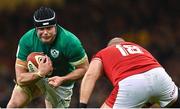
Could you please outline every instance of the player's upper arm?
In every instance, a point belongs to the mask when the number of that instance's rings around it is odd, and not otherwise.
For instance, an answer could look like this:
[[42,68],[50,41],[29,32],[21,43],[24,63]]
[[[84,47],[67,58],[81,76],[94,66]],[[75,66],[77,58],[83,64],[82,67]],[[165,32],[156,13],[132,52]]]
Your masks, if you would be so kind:
[[19,67],[27,69],[27,62],[25,61],[19,60],[21,59],[16,58],[15,67]]
[[103,69],[102,61],[98,59],[93,59],[90,64],[88,69],[85,75],[86,77],[91,78],[96,80],[100,77],[102,73],[100,73],[104,70]]
[[84,56],[84,57],[79,60],[75,62],[70,62],[70,64],[76,67],[78,67],[89,66],[89,61],[87,55]]
[[77,68],[85,68],[87,70],[89,66],[89,62],[87,57],[85,58],[80,62],[76,64],[71,64],[73,65]]
[[16,72],[16,76],[19,76],[17,75],[23,72],[26,72],[27,70],[27,62],[25,61],[19,60],[21,59],[16,58],[15,67]]

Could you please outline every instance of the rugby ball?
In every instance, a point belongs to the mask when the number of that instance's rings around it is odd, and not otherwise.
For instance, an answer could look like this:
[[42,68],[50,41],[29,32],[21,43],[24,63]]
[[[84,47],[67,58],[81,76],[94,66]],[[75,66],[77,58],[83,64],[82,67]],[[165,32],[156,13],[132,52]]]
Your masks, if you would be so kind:
[[38,70],[38,66],[40,62],[41,61],[43,56],[46,56],[41,52],[33,52],[29,54],[27,58],[27,64],[29,72],[34,72]]

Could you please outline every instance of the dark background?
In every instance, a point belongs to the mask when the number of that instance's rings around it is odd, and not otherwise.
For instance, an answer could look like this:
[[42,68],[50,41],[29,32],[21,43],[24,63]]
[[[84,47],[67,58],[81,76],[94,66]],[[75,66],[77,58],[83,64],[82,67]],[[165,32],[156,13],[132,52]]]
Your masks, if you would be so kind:
[[[25,32],[33,27],[33,12],[41,6],[48,6],[52,8],[56,11],[57,18],[60,25],[74,33],[82,42],[86,50],[90,60],[91,60],[92,55],[102,48],[105,47],[108,40],[115,36],[122,35],[126,40],[135,42],[141,45],[145,48],[149,50],[166,69],[169,74],[179,87],[180,83],[179,75],[180,71],[179,65],[180,59],[180,19],[180,1],[178,0],[1,0],[0,7],[0,54],[0,107],[6,107],[7,103],[10,98],[11,93],[14,86],[13,79],[15,76],[14,68],[15,58],[18,41]],[[112,88],[109,82],[103,76],[97,83],[93,94],[89,103],[89,107],[99,107],[103,103],[105,99],[108,95]],[[80,81],[78,81],[74,89],[74,93],[71,104],[71,107],[76,107],[79,99],[79,86]],[[44,107],[44,102],[42,97],[39,97],[32,102],[28,107],[36,108],[37,107]]]

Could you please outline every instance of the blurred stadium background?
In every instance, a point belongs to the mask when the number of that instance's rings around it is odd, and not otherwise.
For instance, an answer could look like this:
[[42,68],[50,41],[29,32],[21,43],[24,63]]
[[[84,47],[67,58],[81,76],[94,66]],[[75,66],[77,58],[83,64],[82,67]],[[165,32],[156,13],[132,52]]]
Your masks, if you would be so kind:
[[[81,40],[87,52],[90,60],[92,55],[105,46],[108,40],[114,36],[121,35],[127,40],[135,42],[141,45],[150,51],[159,61],[166,69],[172,77],[178,86],[180,85],[180,67],[179,69],[180,61],[180,14],[180,0],[0,0],[0,32],[1,30],[0,39],[0,107],[6,107],[7,103],[10,98],[14,84],[13,79],[15,76],[14,68],[14,64],[16,52],[18,41],[23,34],[29,29],[33,28],[33,23],[32,16],[34,11],[40,6],[49,6],[55,10],[58,18],[58,23],[72,32]],[[112,88],[109,82],[103,76],[97,83],[95,90],[90,100],[89,107],[99,107],[105,99],[109,93]],[[71,107],[76,107],[79,99],[79,85],[80,81],[78,81],[74,90],[74,93],[71,104]],[[34,108],[39,107],[44,107],[43,97],[39,97],[32,102],[28,107]]]

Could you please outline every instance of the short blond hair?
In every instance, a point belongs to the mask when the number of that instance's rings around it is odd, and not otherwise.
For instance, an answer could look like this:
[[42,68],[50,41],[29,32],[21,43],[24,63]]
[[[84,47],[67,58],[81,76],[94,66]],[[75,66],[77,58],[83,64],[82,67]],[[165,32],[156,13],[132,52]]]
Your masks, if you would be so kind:
[[108,43],[107,46],[109,46],[117,44],[121,42],[122,42],[126,41],[124,39],[119,37],[114,37],[116,38],[112,38]]

